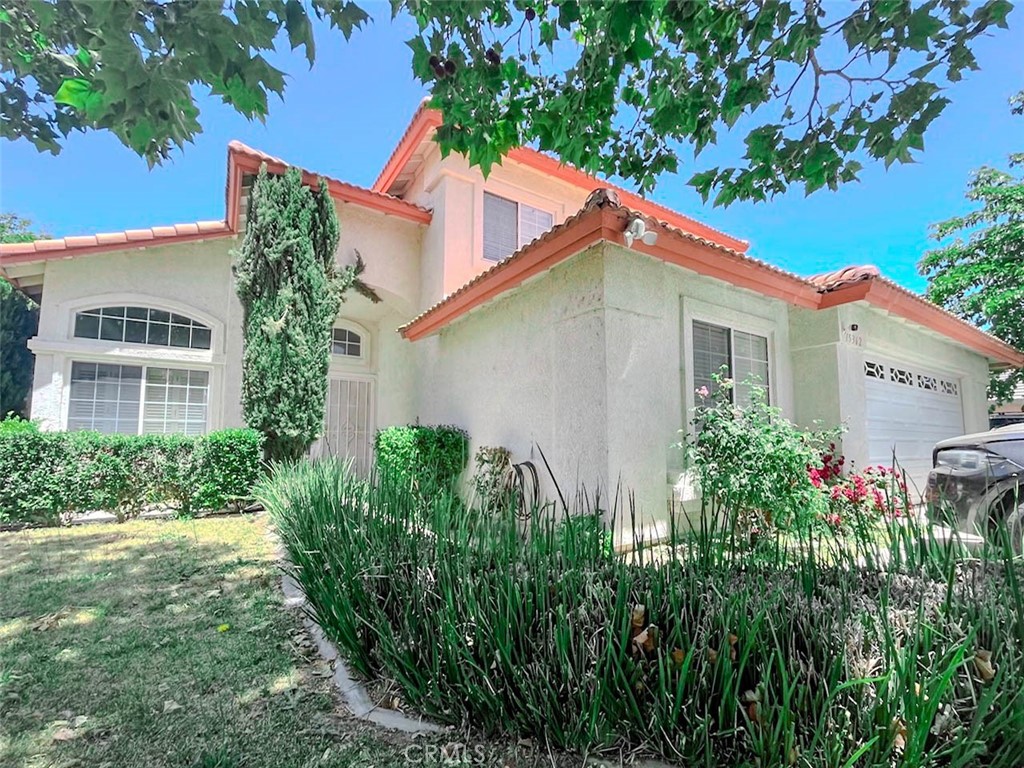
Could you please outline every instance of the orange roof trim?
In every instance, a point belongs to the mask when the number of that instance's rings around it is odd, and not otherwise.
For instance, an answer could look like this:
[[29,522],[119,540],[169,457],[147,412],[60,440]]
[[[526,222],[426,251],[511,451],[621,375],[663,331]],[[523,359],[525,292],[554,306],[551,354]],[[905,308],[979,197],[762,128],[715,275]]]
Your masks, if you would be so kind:
[[230,236],[235,234],[224,221],[202,221],[198,222],[81,236],[75,236],[24,243],[0,244],[0,266],[10,266],[18,264],[131,248],[154,247],[167,244],[204,240]]
[[[271,172],[280,173],[292,165],[283,160],[247,146],[236,140],[228,144],[225,220],[219,221],[206,221],[35,241],[28,243],[0,244],[0,267],[58,259],[111,251],[168,245],[233,236],[239,233],[242,184],[245,174],[257,172],[263,162]],[[324,176],[333,199],[422,224],[430,223],[432,215],[429,210],[392,196]],[[300,168],[305,184],[316,184],[321,176]]]
[[1010,367],[1024,367],[1024,353],[913,292],[882,276],[874,265],[864,265],[812,277],[808,280],[819,287],[820,295],[819,308],[824,309],[856,301],[862,301],[897,316],[931,329]]
[[316,184],[322,178],[326,181],[330,195],[337,201],[359,205],[386,214],[392,215],[422,224],[430,223],[432,216],[431,211],[397,197],[319,174],[294,166],[286,161],[250,147],[238,141],[231,141],[229,145],[229,152],[233,157],[235,167],[243,173],[256,173],[262,164],[266,163],[271,173],[282,173],[290,167],[296,167],[301,171],[304,184]]
[[[623,231],[628,220],[642,214],[623,205],[616,189],[599,189],[592,193],[583,209],[515,253],[490,268],[427,310],[399,330],[406,339],[417,340],[437,331],[458,317],[533,276],[549,269],[589,246],[603,241],[624,244]],[[816,287],[798,276],[662,221],[654,221],[666,237],[651,247],[637,241],[632,249],[657,258],[762,294],[782,299],[799,306],[815,308],[819,299]]]
[[[740,252],[746,251],[750,245],[747,241],[731,236],[712,227],[571,166],[567,165],[544,153],[528,147],[522,147],[511,150],[506,159],[525,165],[578,188],[589,190],[600,188],[614,189],[624,205],[690,233],[706,238],[718,244]],[[383,193],[389,190],[418,147],[442,122],[441,113],[429,107],[425,99],[414,114],[406,130],[371,189]]]
[[[936,331],[996,361],[1012,367],[1024,367],[1024,354],[1007,344],[880,275],[876,266],[858,266],[807,279],[663,222],[647,222],[658,228],[660,237],[653,247],[636,241],[631,249],[655,258],[808,309],[824,309],[855,301],[864,301],[887,312]],[[581,211],[473,279],[419,315],[399,330],[404,337],[414,341],[436,332],[468,312],[593,245],[603,241],[624,245],[623,231],[630,218],[643,214],[623,205],[616,190],[602,189],[594,191]]]

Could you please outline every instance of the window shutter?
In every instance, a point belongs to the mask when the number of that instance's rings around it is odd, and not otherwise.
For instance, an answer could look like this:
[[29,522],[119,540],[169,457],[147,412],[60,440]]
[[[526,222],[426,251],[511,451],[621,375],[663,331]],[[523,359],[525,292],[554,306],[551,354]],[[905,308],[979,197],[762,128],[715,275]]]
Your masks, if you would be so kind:
[[706,387],[709,392],[713,392],[715,388],[713,376],[721,373],[724,365],[724,375],[732,376],[730,340],[730,330],[726,328],[699,321],[693,321],[693,382],[696,390]]
[[522,247],[532,242],[553,227],[553,217],[551,213],[521,203],[519,207],[520,223],[520,229],[518,245]]
[[516,203],[489,193],[484,193],[483,258],[492,261],[499,261],[515,252],[519,248],[518,231],[518,212]]

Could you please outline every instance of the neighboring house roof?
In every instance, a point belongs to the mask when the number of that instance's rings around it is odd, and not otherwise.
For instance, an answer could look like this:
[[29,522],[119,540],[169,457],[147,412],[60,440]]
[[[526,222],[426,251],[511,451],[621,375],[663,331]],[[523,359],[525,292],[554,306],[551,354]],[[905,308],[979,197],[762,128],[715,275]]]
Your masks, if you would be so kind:
[[[228,161],[225,220],[207,221],[44,240],[22,243],[0,244],[0,272],[7,266],[59,259],[109,251],[166,245],[231,236],[239,232],[243,180],[246,175],[256,173],[264,162],[272,173],[281,173],[292,165],[283,160],[247,146],[236,140],[228,144]],[[355,204],[379,212],[423,224],[431,222],[431,211],[395,197],[300,169],[305,183],[313,184],[324,177],[331,197],[340,202]]]
[[[617,193],[622,204],[691,234],[706,238],[720,245],[742,252],[750,246],[748,242],[722,232],[708,225],[610,183],[562,162],[540,151],[527,147],[511,149],[507,155],[508,159],[536,169],[549,176],[588,191],[598,188],[612,189]],[[421,145],[442,122],[441,113],[430,108],[424,99],[415,113],[372,188],[379,192],[391,192],[396,183],[409,169]]]
[[652,246],[634,241],[633,250],[729,283],[809,309],[824,309],[861,299],[886,311],[932,329],[1000,363],[1017,367],[1024,366],[1023,353],[880,275],[876,266],[854,267],[807,279],[662,222],[623,205],[615,189],[596,190],[580,211],[433,305],[400,329],[403,336],[414,341],[438,331],[457,318],[592,245],[603,241],[624,245],[623,231],[629,220],[638,216],[659,230],[659,240]]

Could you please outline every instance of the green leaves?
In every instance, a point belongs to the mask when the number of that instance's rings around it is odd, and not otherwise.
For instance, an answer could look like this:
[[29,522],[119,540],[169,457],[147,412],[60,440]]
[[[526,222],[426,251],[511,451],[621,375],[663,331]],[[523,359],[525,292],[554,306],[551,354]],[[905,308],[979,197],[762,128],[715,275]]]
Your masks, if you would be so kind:
[[[487,0],[453,4],[448,0],[391,0],[391,14],[408,13],[419,31],[409,42],[413,74],[427,86],[445,121],[437,136],[442,154],[463,153],[486,174],[512,148],[530,143],[586,170],[626,180],[645,192],[715,141],[722,130],[745,130],[749,155],[731,168],[691,168],[700,195],[724,205],[736,200],[764,200],[799,185],[806,193],[852,181],[865,161],[912,162],[929,127],[948,103],[940,89],[978,66],[971,49],[978,37],[1005,26],[1011,4],[1006,0],[988,0],[969,9],[957,0],[808,5],[802,0],[743,0],[733,3],[622,0],[614,2]],[[205,85],[247,118],[264,118],[270,93],[284,93],[284,73],[264,59],[285,33],[291,49],[302,48],[311,66],[316,54],[310,10],[348,38],[371,18],[352,0],[248,0],[229,4],[172,0],[156,3],[79,0],[8,0],[0,17],[0,137],[29,139],[40,149],[57,153],[71,130],[109,130],[153,165],[202,131],[192,85]],[[772,135],[775,152],[763,152],[765,135]]]
[[316,192],[303,184],[300,171],[291,167],[283,176],[271,176],[263,164],[250,194],[244,239],[233,264],[236,292],[243,307],[243,349],[242,406],[246,424],[265,435],[268,460],[298,460],[322,432],[330,363],[331,333],[344,293],[355,286],[363,266],[360,258],[354,267],[338,270],[335,262],[339,238],[339,227],[334,203],[323,180]]
[[253,0],[234,3],[170,0],[155,2],[92,0],[10,0],[0,16],[0,136],[11,139],[27,138],[40,149],[57,153],[71,131],[108,130],[152,165],[162,161],[202,131],[192,85],[206,86],[246,117],[262,119],[267,113],[268,94],[284,92],[284,73],[269,63],[263,54],[275,49],[280,31],[286,32],[291,49],[302,48],[311,66],[316,58],[310,11],[348,37],[370,17],[356,4],[347,0]]
[[[655,187],[662,173],[675,171],[692,150],[697,155],[724,130],[744,130],[748,149],[744,161],[725,168],[692,167],[690,182],[702,196],[724,206],[736,200],[763,200],[799,185],[807,194],[854,180],[867,160],[907,163],[922,150],[925,132],[948,103],[940,88],[978,65],[970,49],[978,37],[1006,24],[1006,0],[990,0],[966,13],[961,3],[936,0],[849,5],[776,0],[729,3],[619,2],[551,2],[528,19],[520,5],[501,0],[479,0],[469,15],[456,14],[441,0],[410,1],[397,4],[414,11],[421,33],[413,40],[415,73],[429,86],[446,122],[438,137],[442,152],[462,152],[486,172],[493,158],[522,143],[533,144],[587,170],[633,182],[643,193]],[[453,46],[467,61],[454,77],[437,80],[423,63],[423,51],[452,55]],[[519,56],[496,77],[476,53],[497,41]],[[516,129],[500,138],[479,128],[515,112]]]
[[55,103],[68,105],[87,114],[91,111],[94,114],[102,104],[103,98],[101,94],[94,90],[89,82],[82,78],[65,79],[54,95]]
[[[919,271],[929,279],[928,298],[969,322],[982,328],[1018,349],[1024,349],[1024,177],[987,167],[977,170],[969,182],[966,197],[982,206],[967,214],[933,225],[933,236],[940,241],[958,234],[964,236],[925,254],[919,265]],[[1014,388],[1024,383],[1024,369],[994,372],[989,383],[989,395],[1000,402],[1012,399]],[[1018,167],[1024,156],[1016,155],[1010,157],[1010,169]]]

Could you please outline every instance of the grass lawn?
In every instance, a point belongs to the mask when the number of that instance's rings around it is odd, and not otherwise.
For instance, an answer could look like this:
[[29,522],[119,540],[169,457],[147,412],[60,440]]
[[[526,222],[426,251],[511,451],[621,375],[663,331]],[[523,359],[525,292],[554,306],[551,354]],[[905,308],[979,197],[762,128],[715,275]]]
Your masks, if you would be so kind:
[[[315,654],[297,616],[283,609],[276,568],[263,517],[232,516],[191,521],[146,521],[0,534],[0,764],[1,768],[87,767],[136,768],[326,768],[454,764],[441,758],[441,748],[466,739],[453,734],[413,740],[352,719],[336,701],[329,680],[330,669]],[[472,764],[517,767],[553,763],[524,745],[468,744],[483,758]]]

